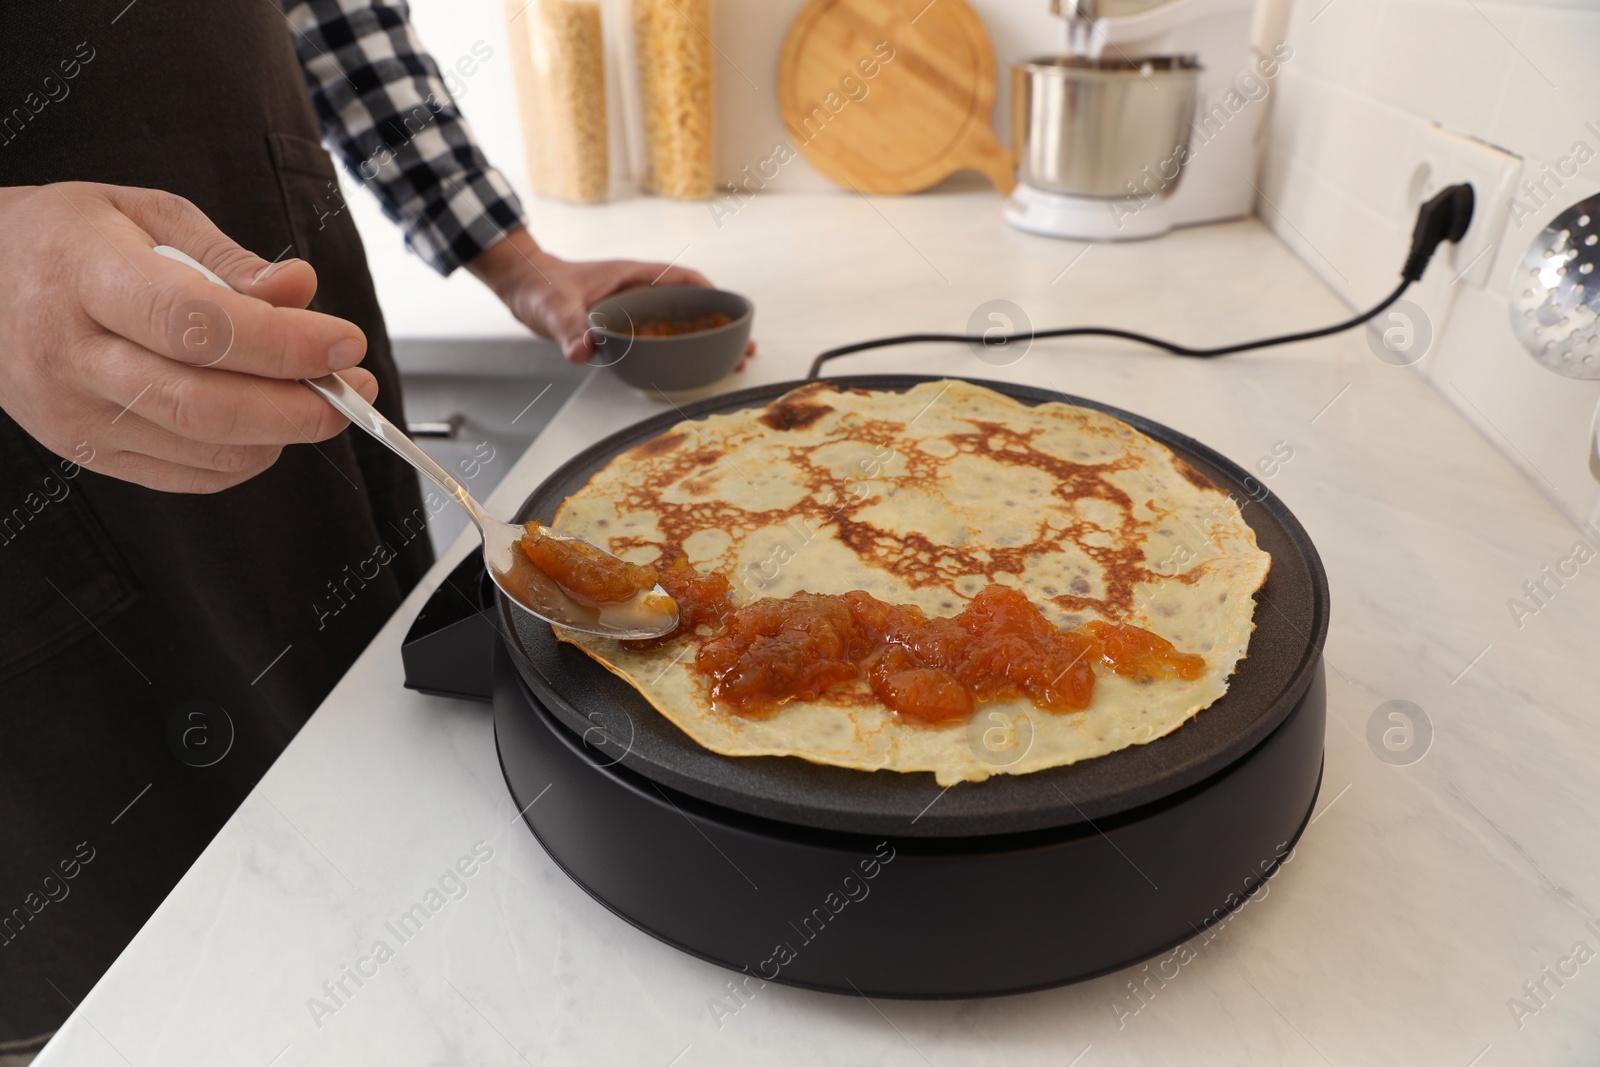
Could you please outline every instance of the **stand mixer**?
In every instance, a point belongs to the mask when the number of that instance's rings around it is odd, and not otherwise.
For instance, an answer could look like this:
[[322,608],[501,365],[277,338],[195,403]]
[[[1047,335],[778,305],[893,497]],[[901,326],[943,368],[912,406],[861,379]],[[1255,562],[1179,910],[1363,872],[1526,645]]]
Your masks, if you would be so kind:
[[1052,0],[1052,12],[1063,17],[1063,53],[1013,64],[1012,139],[1020,182],[1006,204],[1005,216],[1013,226],[1038,234],[1081,240],[1117,240],[1156,236],[1176,227],[1243,217],[1252,211],[1259,158],[1259,132],[1272,79],[1289,52],[1285,45],[1272,55],[1257,55],[1250,46],[1255,0]]

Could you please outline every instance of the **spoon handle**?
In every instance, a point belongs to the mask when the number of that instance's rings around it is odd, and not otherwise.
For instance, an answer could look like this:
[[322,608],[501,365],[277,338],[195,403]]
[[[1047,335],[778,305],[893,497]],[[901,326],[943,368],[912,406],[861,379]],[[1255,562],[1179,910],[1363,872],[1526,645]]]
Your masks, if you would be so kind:
[[[459,482],[429,456],[403,432],[342,379],[331,373],[316,379],[299,379],[302,383],[315,392],[360,428],[375,438],[431,480],[464,508],[482,533],[495,521]],[[160,245],[152,249],[158,254],[191,267],[215,284],[231,289],[222,278],[182,251],[171,246]]]
[[496,523],[473,496],[449,473],[436,462],[405,433],[368,402],[353,388],[335,374],[329,374],[315,379],[299,379],[302,383],[315,392],[359,427],[405,460],[461,505],[469,514],[481,532],[486,529],[485,522]]

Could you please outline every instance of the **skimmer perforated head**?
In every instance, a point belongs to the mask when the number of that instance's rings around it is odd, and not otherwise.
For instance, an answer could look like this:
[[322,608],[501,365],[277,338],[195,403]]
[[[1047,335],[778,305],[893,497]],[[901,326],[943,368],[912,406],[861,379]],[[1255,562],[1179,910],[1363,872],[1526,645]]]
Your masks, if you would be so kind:
[[1511,321],[1518,339],[1544,367],[1567,377],[1600,381],[1600,195],[1579,202],[1557,216],[1533,241],[1514,276],[1511,291]]

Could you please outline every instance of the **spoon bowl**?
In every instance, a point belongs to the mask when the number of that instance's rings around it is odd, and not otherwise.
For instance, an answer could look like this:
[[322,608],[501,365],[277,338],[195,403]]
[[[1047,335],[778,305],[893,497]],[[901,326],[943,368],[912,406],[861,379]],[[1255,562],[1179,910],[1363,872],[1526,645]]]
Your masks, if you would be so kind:
[[[678,606],[659,584],[622,602],[595,603],[576,598],[530,561],[518,546],[524,528],[496,520],[494,526],[482,527],[486,567],[497,586],[520,607],[545,620],[573,630],[612,637],[621,641],[662,637],[678,626]],[[541,525],[538,532],[556,540],[584,543],[579,539]]]
[[[594,604],[575,598],[529,560],[519,547],[525,528],[496,519],[451,476],[405,434],[334,373],[319,378],[301,380],[359,427],[406,460],[463,507],[482,536],[485,567],[498,588],[519,607],[544,620],[573,630],[627,641],[662,637],[677,627],[678,606],[659,584],[624,601]],[[581,540],[543,526],[544,534],[575,543]]]

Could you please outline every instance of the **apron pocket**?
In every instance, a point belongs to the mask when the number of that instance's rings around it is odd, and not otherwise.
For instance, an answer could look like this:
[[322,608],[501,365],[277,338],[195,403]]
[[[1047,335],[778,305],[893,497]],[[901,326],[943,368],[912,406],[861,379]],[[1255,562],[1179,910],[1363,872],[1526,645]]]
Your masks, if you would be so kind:
[[[366,257],[334,165],[326,151],[318,143],[296,135],[274,132],[267,137],[297,256],[315,265],[319,275],[334,279],[366,277]],[[313,310],[330,310],[321,306],[321,292],[311,303]]]
[[39,665],[69,645],[94,632],[94,628],[136,601],[141,588],[82,492],[83,469],[44,450],[9,417],[0,412],[0,459],[12,474],[0,490],[0,681]]

